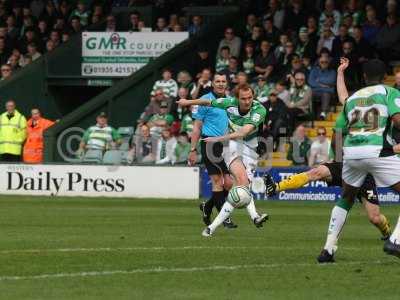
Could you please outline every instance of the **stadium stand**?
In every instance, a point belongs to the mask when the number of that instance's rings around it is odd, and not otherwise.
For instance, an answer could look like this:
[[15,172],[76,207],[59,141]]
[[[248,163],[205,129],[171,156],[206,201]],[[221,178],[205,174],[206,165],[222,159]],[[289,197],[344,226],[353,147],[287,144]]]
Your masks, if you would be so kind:
[[[400,41],[399,6],[379,5],[382,1],[291,1],[207,1],[220,7],[197,7],[200,1],[187,1],[178,5],[173,1],[146,1],[147,6],[141,6],[141,1],[128,1],[94,2],[89,5],[80,1],[73,4],[67,1],[57,3],[36,1],[12,2],[0,5],[0,19],[0,60],[2,66],[3,96],[10,98],[19,82],[23,82],[29,76],[37,81],[33,93],[46,115],[54,119],[66,116],[61,122],[46,132],[45,160],[60,160],[54,148],[56,138],[63,130],[75,125],[88,125],[88,118],[104,110],[110,115],[110,123],[114,126],[130,126],[140,119],[139,126],[148,123],[158,109],[145,109],[157,90],[161,89],[168,94],[168,107],[175,120],[171,125],[171,131],[176,135],[182,131],[188,132],[183,126],[190,128],[190,115],[173,106],[177,88],[187,88],[190,95],[198,97],[207,92],[208,81],[201,74],[206,71],[212,73],[218,68],[227,73],[232,91],[242,70],[247,76],[240,76],[253,85],[264,105],[270,110],[269,97],[272,90],[278,91],[278,98],[286,104],[289,123],[285,142],[275,147],[276,152],[271,155],[277,165],[290,165],[290,160],[278,159],[278,152],[286,153],[294,128],[303,122],[308,138],[315,139],[317,127],[326,127],[326,137],[331,137],[334,124],[341,107],[337,105],[334,77],[339,58],[344,55],[350,59],[350,68],[346,80],[353,91],[363,85],[361,71],[363,62],[377,56],[387,62],[388,74],[386,85],[400,87],[399,64],[400,60],[396,46]],[[179,31],[190,31],[191,40],[177,47],[133,75],[123,80],[111,79],[111,88],[105,86],[96,88],[78,87],[79,78],[80,34],[83,30],[121,31],[139,31],[146,27],[158,32]],[[120,149],[126,157],[129,147],[129,140],[133,134],[133,129],[125,134]],[[298,107],[294,103],[302,99],[308,86],[312,89],[311,101]],[[296,83],[296,74],[304,74],[304,90],[299,92]],[[278,136],[275,129],[266,124],[263,131],[265,137],[271,135]],[[164,69],[171,69],[172,78],[160,79]],[[76,62],[65,65],[66,52]],[[36,73],[22,71],[35,63]],[[130,98],[134,93],[135,103],[128,103],[120,98]],[[46,86],[51,94],[46,94],[37,87]],[[128,110],[133,111],[130,115],[120,112]],[[18,90],[17,97],[25,98]],[[21,110],[28,112],[32,105]],[[85,103],[84,98],[92,100]]]

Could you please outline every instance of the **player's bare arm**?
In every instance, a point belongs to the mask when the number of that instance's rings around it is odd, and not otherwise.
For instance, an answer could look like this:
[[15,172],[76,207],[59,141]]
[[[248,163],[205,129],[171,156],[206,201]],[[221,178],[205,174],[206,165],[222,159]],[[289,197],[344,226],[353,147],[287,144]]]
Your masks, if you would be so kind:
[[189,154],[188,160],[188,164],[191,166],[195,165],[197,160],[197,144],[200,138],[202,125],[202,121],[198,120],[195,120],[193,125],[193,129],[191,139],[191,150]]
[[397,154],[400,154],[400,113],[398,113],[392,116],[392,123],[394,128],[393,133],[393,138],[396,143],[397,144],[393,146],[393,152]]
[[340,57],[340,64],[337,70],[337,90],[338,96],[340,103],[344,105],[344,104],[349,96],[349,95],[345,82],[345,78],[344,74],[349,65],[349,60],[346,58],[342,57],[341,59]]
[[182,107],[185,107],[193,105],[208,106],[212,105],[210,100],[200,99],[189,100],[185,99],[179,99],[179,100],[175,102]]
[[210,137],[203,139],[207,142],[221,142],[229,140],[240,139],[244,138],[245,137],[249,134],[254,131],[255,128],[254,125],[250,124],[246,124],[239,130],[223,136],[215,137]]

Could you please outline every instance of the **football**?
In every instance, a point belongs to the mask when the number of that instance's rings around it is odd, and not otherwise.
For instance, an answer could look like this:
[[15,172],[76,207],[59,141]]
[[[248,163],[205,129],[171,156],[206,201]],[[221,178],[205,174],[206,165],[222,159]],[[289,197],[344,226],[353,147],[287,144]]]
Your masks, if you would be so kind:
[[250,202],[252,198],[252,195],[248,186],[234,186],[230,191],[226,200],[236,208],[242,208],[247,206]]

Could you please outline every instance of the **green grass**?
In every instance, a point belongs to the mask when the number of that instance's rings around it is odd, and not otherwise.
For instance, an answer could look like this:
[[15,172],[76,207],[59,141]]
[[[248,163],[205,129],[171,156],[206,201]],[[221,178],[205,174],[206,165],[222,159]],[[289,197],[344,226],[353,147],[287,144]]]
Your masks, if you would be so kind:
[[[240,227],[234,230],[219,229],[211,240],[201,237],[202,226],[196,201],[111,199],[10,197],[0,196],[0,299],[235,299],[400,299],[400,261],[383,253],[378,231],[369,224],[361,207],[354,207],[344,230],[336,258],[337,264],[318,266],[315,259],[324,243],[326,230],[332,204],[311,202],[257,202],[258,209],[270,213],[271,219],[263,229],[255,229],[244,210],[236,210],[234,220]],[[400,210],[400,206],[384,206],[383,211],[394,224]],[[125,273],[113,273],[113,271],[128,271]]]

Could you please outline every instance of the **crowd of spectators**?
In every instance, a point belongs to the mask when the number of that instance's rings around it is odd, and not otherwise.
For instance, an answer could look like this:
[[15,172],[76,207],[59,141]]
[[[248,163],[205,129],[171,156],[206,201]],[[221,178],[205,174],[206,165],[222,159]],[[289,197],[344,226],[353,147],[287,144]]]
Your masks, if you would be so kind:
[[[400,42],[400,25],[398,21],[399,6],[396,1],[384,1],[384,5],[377,6],[373,1],[335,1],[331,0],[312,2],[299,0],[283,1],[269,0],[263,10],[250,11],[245,18],[243,27],[234,26],[225,28],[223,38],[219,41],[215,58],[204,45],[199,45],[191,64],[184,70],[164,70],[161,79],[154,84],[149,103],[142,116],[142,123],[150,127],[150,134],[157,137],[160,129],[157,124],[162,124],[163,131],[168,127],[173,136],[183,132],[190,138],[190,111],[185,113],[174,104],[177,98],[198,98],[210,91],[212,74],[218,72],[226,75],[229,82],[229,95],[238,83],[251,83],[258,99],[266,108],[268,112],[263,131],[264,137],[273,137],[275,151],[279,149],[281,137],[293,136],[288,158],[295,164],[313,165],[328,159],[326,148],[329,142],[325,128],[318,128],[316,133],[317,137],[315,143],[306,137],[304,125],[298,126],[301,122],[315,120],[324,120],[337,104],[336,87],[336,70],[341,56],[350,59],[350,65],[346,73],[346,83],[350,92],[363,86],[362,64],[372,58],[381,58],[387,65],[389,74],[392,70],[390,63],[400,59],[400,52],[396,49]],[[303,162],[299,163],[290,154],[296,146],[303,155]],[[161,104],[167,102],[169,112],[161,112]],[[156,124],[150,119],[164,116],[162,122]],[[396,86],[400,85],[400,76],[396,74]]]

